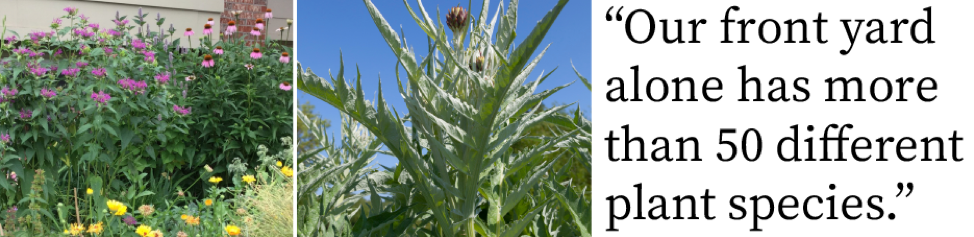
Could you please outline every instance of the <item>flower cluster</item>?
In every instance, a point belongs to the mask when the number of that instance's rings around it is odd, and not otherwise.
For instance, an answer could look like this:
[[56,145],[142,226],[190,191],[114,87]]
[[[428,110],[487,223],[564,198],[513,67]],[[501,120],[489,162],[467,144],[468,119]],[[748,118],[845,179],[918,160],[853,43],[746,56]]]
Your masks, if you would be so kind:
[[192,110],[192,108],[190,107],[185,107],[177,105],[173,105],[173,111],[183,116],[185,116],[191,114]]
[[42,96],[47,98],[49,99],[55,97],[57,94],[55,90],[50,90],[46,88],[42,88],[41,93]]
[[68,69],[63,69],[60,73],[65,76],[74,77],[78,76],[80,74],[81,70],[80,68],[66,68]]
[[102,105],[107,104],[107,103],[111,98],[110,94],[105,93],[102,91],[97,92],[99,93],[92,92],[91,97],[93,100]]
[[148,86],[146,82],[144,81],[136,81],[132,79],[126,78],[118,81],[119,86],[124,89],[126,89],[132,92],[137,94],[141,94],[145,93],[145,90]]

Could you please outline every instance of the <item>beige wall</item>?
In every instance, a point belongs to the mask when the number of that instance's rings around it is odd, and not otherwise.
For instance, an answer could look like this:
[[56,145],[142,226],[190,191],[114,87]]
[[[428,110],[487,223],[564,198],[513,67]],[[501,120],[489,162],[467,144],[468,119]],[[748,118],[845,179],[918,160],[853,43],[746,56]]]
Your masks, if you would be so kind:
[[[278,40],[281,36],[280,32],[273,31],[279,28],[286,26],[286,19],[294,19],[294,0],[268,0],[267,7],[272,9],[274,17],[270,22],[269,27],[270,31],[268,33],[271,37],[271,39]],[[285,33],[284,37],[292,41],[296,39],[293,37],[294,29],[291,29],[291,34]]]
[[[22,36],[25,36],[32,31],[49,31],[52,20],[66,13],[62,10],[66,7],[78,7],[79,13],[91,18],[90,22],[99,24],[103,27],[110,27],[115,25],[111,22],[117,10],[121,15],[127,15],[130,20],[137,14],[139,7],[142,7],[143,13],[148,14],[147,21],[153,31],[158,31],[155,22],[156,13],[160,13],[166,20],[163,26],[166,30],[171,23],[177,30],[177,36],[187,28],[193,28],[198,37],[202,32],[202,28],[208,18],[214,18],[217,25],[224,6],[224,0],[0,0],[0,17],[6,16],[7,30],[14,30]],[[219,32],[220,26],[213,26],[215,32]],[[61,24],[66,26],[70,22],[65,22]],[[197,36],[192,41],[197,42]],[[199,43],[193,43],[194,47]]]

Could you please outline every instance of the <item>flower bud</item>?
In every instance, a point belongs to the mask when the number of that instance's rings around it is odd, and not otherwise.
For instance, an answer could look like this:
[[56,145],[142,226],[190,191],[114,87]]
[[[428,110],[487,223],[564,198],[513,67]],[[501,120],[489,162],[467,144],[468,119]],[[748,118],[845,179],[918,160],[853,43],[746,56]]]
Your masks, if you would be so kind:
[[458,6],[450,9],[450,10],[446,16],[447,24],[454,32],[458,32],[464,30],[466,27],[469,14],[464,8]]
[[485,59],[483,56],[479,56],[475,58],[474,58],[470,64],[469,66],[471,70],[475,70],[477,72],[482,72],[484,68],[485,64]]

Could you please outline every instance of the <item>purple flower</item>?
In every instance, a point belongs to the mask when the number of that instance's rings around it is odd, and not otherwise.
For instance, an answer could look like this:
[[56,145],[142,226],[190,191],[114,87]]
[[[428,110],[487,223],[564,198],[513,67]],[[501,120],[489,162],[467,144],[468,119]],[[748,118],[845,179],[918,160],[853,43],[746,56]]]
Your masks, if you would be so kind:
[[121,88],[130,90],[131,91],[138,94],[144,93],[147,86],[147,83],[144,81],[136,81],[132,79],[126,78],[127,79],[122,79],[118,81],[119,84]]
[[119,26],[123,26],[128,24],[129,22],[129,20],[120,20],[122,21],[115,19],[117,20],[113,20],[114,24],[115,23]]
[[81,69],[79,68],[69,68],[61,71],[61,74],[67,76],[73,77],[78,75],[80,73]]
[[151,62],[155,60],[155,55],[154,51],[146,51],[142,53],[145,55],[145,59],[143,59],[147,62]]
[[93,31],[98,31],[96,30],[100,29],[100,25],[97,23],[92,23],[87,26],[93,29]]
[[126,215],[123,219],[124,223],[130,225],[135,226],[133,225],[138,225],[139,223],[135,218],[129,215]]
[[55,56],[55,57],[62,54],[63,53],[62,49],[59,48],[54,54],[53,56]]
[[33,115],[31,110],[22,108],[20,111],[20,115],[19,113],[20,118],[26,120],[26,119],[30,119],[32,116]]
[[91,73],[94,75],[98,77],[104,77],[107,73],[106,69],[104,68],[96,68],[91,71]]
[[103,91],[99,91],[98,93],[93,92],[91,95],[91,98],[95,101],[100,104],[107,104],[107,103],[111,98],[110,94],[104,93]]
[[178,105],[174,105],[173,108],[174,111],[179,114],[183,116],[189,115],[191,112],[191,108],[189,107],[182,107]]
[[62,22],[62,19],[58,18],[54,18],[52,22],[52,28],[58,28]]
[[34,51],[29,53],[29,57],[40,57],[44,55],[44,52],[43,52]]
[[73,16],[77,14],[78,10],[76,7],[67,7],[62,10],[66,11],[69,15]]
[[[4,134],[0,135],[0,142],[5,143],[5,144],[10,142],[10,135],[8,134]],[[16,174],[15,173],[13,174],[15,181],[16,179]],[[16,211],[16,207],[13,207],[14,211]],[[9,177],[9,174],[8,175]]]
[[76,66],[79,68],[83,68],[89,65],[88,63],[83,61],[78,61],[80,62],[76,62]]
[[109,29],[105,31],[105,33],[112,36],[117,36],[115,37],[121,36],[121,33],[118,31],[114,29]]
[[167,84],[170,79],[170,77],[169,73],[161,73],[163,74],[159,74],[154,77],[157,81],[159,83],[164,85]]
[[41,93],[41,95],[50,99],[51,98],[55,97],[57,94],[55,90],[50,90],[46,88],[42,88]]
[[56,73],[58,69],[58,66],[56,65],[51,65],[49,69],[52,73]]
[[26,48],[18,48],[13,50],[14,53],[23,54],[29,54],[33,52],[30,49]]
[[113,53],[113,49],[109,47],[104,47],[103,49],[106,55],[107,54],[111,54]]
[[12,35],[4,39],[8,44],[12,44],[13,42],[17,40],[17,37],[14,35]]
[[6,86],[4,86],[1,90],[0,88],[0,93],[2,93],[4,97],[12,97],[16,96],[19,92],[16,87],[12,89],[10,89]]
[[82,18],[80,19],[84,22],[87,22],[89,19],[89,17],[87,17],[83,14],[81,14],[79,18]]
[[145,49],[146,45],[146,44],[139,39],[133,39],[132,43],[132,47],[136,49]]
[[39,77],[44,75],[45,74],[46,74],[49,69],[47,68],[39,67],[35,67],[30,70],[34,75]]

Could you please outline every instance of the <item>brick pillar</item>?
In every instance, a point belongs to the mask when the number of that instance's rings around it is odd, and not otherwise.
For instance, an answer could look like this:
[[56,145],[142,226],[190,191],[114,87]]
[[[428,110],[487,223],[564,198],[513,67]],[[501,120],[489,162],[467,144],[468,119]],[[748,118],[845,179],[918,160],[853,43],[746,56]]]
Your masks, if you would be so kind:
[[[257,19],[262,19],[267,8],[267,0],[225,0],[225,7],[220,20],[224,29],[220,29],[221,33],[224,30],[230,20],[235,20],[238,32],[234,37],[239,37],[244,35],[248,36],[248,44],[252,44],[254,40],[253,36],[250,36],[250,32],[253,28]],[[261,36],[257,40],[262,43],[267,34],[266,19],[265,20],[265,30],[261,31]],[[238,18],[231,14],[231,11],[242,11]]]

